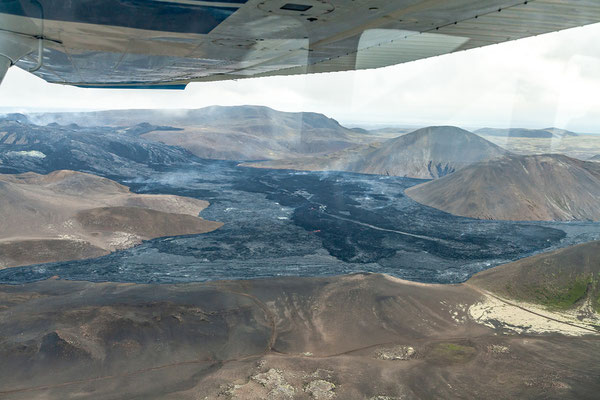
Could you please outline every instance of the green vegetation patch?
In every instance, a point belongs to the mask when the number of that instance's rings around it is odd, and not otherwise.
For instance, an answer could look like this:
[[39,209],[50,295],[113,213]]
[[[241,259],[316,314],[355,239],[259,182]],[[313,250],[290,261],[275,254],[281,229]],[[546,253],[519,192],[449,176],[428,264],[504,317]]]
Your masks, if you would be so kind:
[[476,352],[475,348],[469,345],[464,345],[453,343],[438,343],[432,348],[431,355],[436,359],[449,362],[465,362],[471,359],[475,356]]
[[[566,285],[562,287],[532,286],[530,290],[534,298],[534,301],[552,310],[564,311],[570,309],[587,296],[589,286],[592,291],[596,289],[598,285],[597,280],[592,276],[579,276]],[[600,308],[600,302],[596,301],[594,305],[597,312]]]

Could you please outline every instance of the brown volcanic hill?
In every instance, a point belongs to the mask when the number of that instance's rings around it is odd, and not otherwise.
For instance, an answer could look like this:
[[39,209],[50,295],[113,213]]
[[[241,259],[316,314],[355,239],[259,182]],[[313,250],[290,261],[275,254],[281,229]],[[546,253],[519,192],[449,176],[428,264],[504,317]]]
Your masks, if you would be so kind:
[[481,272],[473,276],[468,283],[490,291],[505,298],[540,304],[550,309],[567,310],[577,307],[583,308],[583,312],[600,311],[600,242],[596,241],[530,257],[508,264]]
[[56,171],[47,175],[28,173],[17,175],[0,175],[0,268],[38,263],[95,257],[138,244],[143,240],[164,236],[203,233],[216,229],[223,224],[198,218],[199,212],[209,205],[206,201],[170,195],[147,195],[131,193],[127,187],[110,180],[89,174],[70,171]]
[[436,126],[421,129],[386,142],[378,149],[366,155],[363,162],[352,169],[360,169],[361,172],[377,174],[386,174],[419,178],[438,178],[444,176],[475,162],[503,156],[506,151],[474,134],[460,128],[449,126]]
[[510,156],[503,158],[474,164],[456,173],[438,180],[425,183],[406,190],[406,194],[421,203],[457,215],[482,219],[515,220],[600,220],[600,167],[597,163],[581,161],[561,155],[534,155],[530,156]]
[[243,164],[250,167],[320,170],[338,170],[362,173],[399,176],[428,179],[441,177],[479,161],[500,157],[506,154],[505,150],[479,136],[460,128],[449,126],[438,126],[419,129],[411,133],[378,144],[345,150],[322,157],[313,157],[300,159]]

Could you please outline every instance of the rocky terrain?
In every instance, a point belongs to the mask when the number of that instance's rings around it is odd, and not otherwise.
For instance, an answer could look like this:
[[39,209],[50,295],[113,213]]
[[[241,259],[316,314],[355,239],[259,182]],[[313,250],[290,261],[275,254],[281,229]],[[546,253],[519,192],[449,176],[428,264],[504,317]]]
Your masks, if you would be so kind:
[[247,163],[242,165],[263,168],[273,168],[307,170],[333,170],[428,179],[442,177],[476,162],[500,157],[506,154],[505,150],[468,131],[456,127],[446,126],[438,126],[419,129],[415,131],[384,142],[350,149],[320,157],[313,157],[279,161],[269,161],[257,163]]
[[600,161],[600,154],[596,155],[590,158],[589,161],[596,161],[596,162]]
[[505,137],[528,138],[552,138],[575,137],[579,135],[574,132],[563,129],[556,128],[537,129],[513,128],[500,129],[496,128],[484,128],[476,130],[475,133],[480,135]]
[[[596,361],[600,346],[597,308],[586,307],[588,299],[596,300],[600,257],[598,242],[536,257],[483,272],[462,285],[428,285],[404,281],[378,274],[364,274],[319,278],[281,278],[172,285],[144,285],[64,281],[55,279],[28,284],[0,286],[0,396],[4,399],[136,398],[155,399],[334,399],[515,398],[594,399],[600,389],[600,367]],[[526,298],[522,295],[532,282],[549,284],[557,295],[578,282],[581,273],[591,279],[585,293],[566,307],[556,308],[539,298]],[[564,263],[578,266],[575,274],[565,274]],[[512,286],[508,292],[501,277],[511,277]],[[524,282],[513,278],[528,276]]]
[[61,170],[45,175],[30,173],[0,176],[0,269],[23,265],[95,257],[138,244],[145,240],[158,237],[204,233],[219,228],[222,224],[198,218],[198,213],[209,205],[206,201],[171,195],[144,195],[131,193],[128,188],[108,179],[84,173]]
[[152,173],[153,169],[167,166],[188,165],[199,161],[194,155],[183,149],[143,139],[140,135],[156,129],[177,129],[171,127],[157,126],[146,124],[133,125],[121,128],[115,128],[107,126],[84,127],[75,124],[61,125],[54,123],[47,125],[35,125],[26,116],[13,114],[0,119],[0,173],[12,173],[35,172],[45,174],[57,170],[65,169],[82,171],[111,176],[138,176]]
[[442,179],[425,183],[406,190],[406,194],[418,202],[456,215],[482,219],[515,220],[557,220],[561,221],[578,220],[600,221],[600,166],[596,163],[583,161],[556,154],[554,155],[514,156],[474,164]]

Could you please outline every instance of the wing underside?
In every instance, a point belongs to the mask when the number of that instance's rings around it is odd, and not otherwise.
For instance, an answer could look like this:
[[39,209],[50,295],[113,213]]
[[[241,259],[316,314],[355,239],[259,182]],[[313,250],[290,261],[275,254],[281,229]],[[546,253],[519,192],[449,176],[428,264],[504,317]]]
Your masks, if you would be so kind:
[[284,0],[83,0],[68,2],[60,0],[9,0],[0,3],[0,56],[2,52],[3,35],[39,43],[26,55],[20,56],[16,65],[34,73],[49,82],[92,87],[184,87],[188,82],[354,70],[382,67],[584,25],[600,21],[600,3],[596,0],[535,0],[531,1],[473,0],[296,0],[292,2]]

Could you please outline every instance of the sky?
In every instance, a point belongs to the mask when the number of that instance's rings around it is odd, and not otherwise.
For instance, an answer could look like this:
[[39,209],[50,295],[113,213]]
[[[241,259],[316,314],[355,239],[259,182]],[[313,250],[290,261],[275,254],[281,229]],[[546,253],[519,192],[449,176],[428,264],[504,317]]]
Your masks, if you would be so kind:
[[0,89],[0,111],[11,112],[148,108],[198,108],[211,105],[235,105],[252,104],[263,105],[284,111],[311,111],[323,113],[349,126],[404,126],[453,125],[476,129],[483,126],[541,128],[553,126],[583,133],[600,133],[600,45],[600,23],[588,26],[379,69],[300,76],[263,78],[211,83],[191,83],[184,91],[84,89],[50,84],[17,68],[10,69]]

